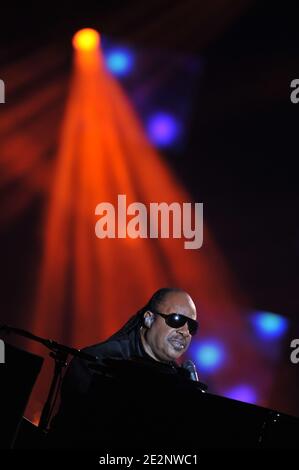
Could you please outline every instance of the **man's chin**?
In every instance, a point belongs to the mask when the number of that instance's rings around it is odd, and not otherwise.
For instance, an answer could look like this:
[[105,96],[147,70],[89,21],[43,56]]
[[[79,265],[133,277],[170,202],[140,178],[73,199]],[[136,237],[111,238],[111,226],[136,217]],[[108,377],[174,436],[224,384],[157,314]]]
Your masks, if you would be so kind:
[[177,359],[185,352],[185,348],[181,350],[179,350],[175,348],[170,345],[168,348],[167,353],[169,360],[173,360]]

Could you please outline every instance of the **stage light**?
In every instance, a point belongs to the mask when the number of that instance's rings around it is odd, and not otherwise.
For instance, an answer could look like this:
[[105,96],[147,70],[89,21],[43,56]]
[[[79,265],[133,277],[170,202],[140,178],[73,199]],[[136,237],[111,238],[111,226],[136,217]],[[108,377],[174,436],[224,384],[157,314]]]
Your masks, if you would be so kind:
[[[82,42],[78,33],[74,45],[73,73],[69,82],[70,87],[59,135],[59,143],[50,180],[46,179],[48,185],[47,210],[43,216],[44,224],[40,229],[42,236],[42,254],[36,296],[32,301],[32,315],[28,329],[44,337],[51,336],[60,342],[78,347],[103,341],[124,324],[131,312],[135,312],[155,290],[164,285],[179,285],[195,293],[205,307],[207,319],[213,323],[224,322],[226,328],[234,329],[238,321],[236,295],[222,255],[205,226],[205,242],[211,255],[207,257],[199,250],[185,250],[180,239],[160,237],[154,240],[138,239],[98,239],[93,231],[96,221],[94,210],[100,202],[107,201],[115,205],[119,194],[127,194],[128,205],[137,200],[147,204],[151,202],[170,204],[174,201],[181,204],[191,198],[162,157],[155,151],[146,138],[143,127],[118,81],[102,66],[104,58],[99,48],[89,50],[93,41]],[[41,397],[46,394],[48,381],[44,380],[33,396],[34,410],[39,410]],[[210,369],[219,359],[219,353],[208,355]],[[24,142],[22,130],[19,138],[21,151]],[[253,364],[254,352],[250,351],[249,364]],[[46,126],[45,131],[53,132],[52,126]],[[59,91],[61,78],[57,77],[57,86]],[[226,316],[218,314],[225,308]],[[118,218],[118,227],[122,227],[122,221]],[[45,101],[49,97],[45,90]],[[28,116],[32,108],[28,105]],[[16,159],[16,172],[19,167]]]
[[122,76],[128,73],[131,69],[133,62],[133,57],[129,50],[123,49],[115,49],[105,54],[105,60],[107,68],[114,74],[117,75]]
[[100,37],[99,33],[95,30],[90,28],[80,29],[74,36],[73,39],[73,46],[76,50],[85,51],[91,51],[97,49],[99,45],[100,41]]
[[258,334],[265,338],[269,338],[269,339],[281,337],[286,331],[288,327],[288,323],[287,319],[280,315],[271,312],[267,312],[261,311],[263,312],[257,312],[252,315],[252,321],[255,328]]
[[245,384],[240,384],[236,386],[225,392],[224,395],[225,396],[232,399],[248,403],[256,403],[257,401],[257,394],[255,390],[252,386]]
[[148,135],[151,141],[156,145],[160,147],[166,147],[172,145],[176,140],[178,136],[180,131],[180,127],[178,122],[176,118],[172,115],[164,112],[160,112],[153,115],[148,119],[147,128]]
[[202,342],[194,348],[192,348],[194,355],[195,361],[200,371],[208,371],[210,372],[216,370],[223,362],[225,354],[222,345],[216,341],[204,341]]

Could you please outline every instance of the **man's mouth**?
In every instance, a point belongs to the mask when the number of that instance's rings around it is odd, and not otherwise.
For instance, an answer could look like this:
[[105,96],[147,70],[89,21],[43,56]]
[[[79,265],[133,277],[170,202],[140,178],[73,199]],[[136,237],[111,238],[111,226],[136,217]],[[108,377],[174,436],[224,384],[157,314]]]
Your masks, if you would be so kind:
[[172,347],[177,351],[182,351],[186,346],[186,342],[181,338],[170,338],[169,341]]

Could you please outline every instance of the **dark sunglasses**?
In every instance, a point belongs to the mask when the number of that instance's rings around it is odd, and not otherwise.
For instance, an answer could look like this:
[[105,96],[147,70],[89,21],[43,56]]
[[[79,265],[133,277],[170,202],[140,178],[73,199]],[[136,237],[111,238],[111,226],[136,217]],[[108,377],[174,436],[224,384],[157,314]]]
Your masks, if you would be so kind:
[[162,313],[155,310],[151,310],[153,313],[158,315],[164,318],[166,324],[172,328],[177,329],[183,326],[187,323],[188,325],[188,329],[191,335],[195,335],[198,329],[198,322],[182,314],[175,313],[165,314]]

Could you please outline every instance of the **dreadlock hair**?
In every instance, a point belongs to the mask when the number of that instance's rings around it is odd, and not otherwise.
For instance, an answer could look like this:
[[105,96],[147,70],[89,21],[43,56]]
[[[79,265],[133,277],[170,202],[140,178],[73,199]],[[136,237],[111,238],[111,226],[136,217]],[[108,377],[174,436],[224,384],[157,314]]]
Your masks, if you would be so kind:
[[165,287],[161,288],[155,292],[146,304],[146,305],[136,312],[136,314],[131,317],[123,326],[123,327],[110,337],[108,340],[114,339],[119,339],[128,334],[134,329],[139,328],[143,325],[144,317],[144,313],[149,310],[158,310],[160,305],[168,294],[176,292],[185,292],[182,288],[169,287]]

